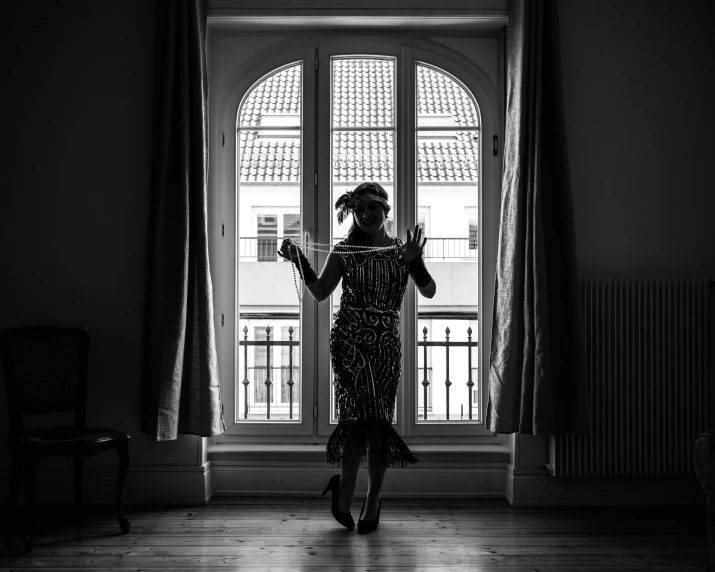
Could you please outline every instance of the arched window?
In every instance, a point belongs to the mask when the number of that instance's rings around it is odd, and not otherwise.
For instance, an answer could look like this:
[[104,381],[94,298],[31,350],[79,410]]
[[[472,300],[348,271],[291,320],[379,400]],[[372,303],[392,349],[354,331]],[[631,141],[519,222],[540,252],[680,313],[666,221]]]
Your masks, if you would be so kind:
[[[486,326],[480,321],[490,288],[484,281],[484,245],[494,249],[495,239],[483,230],[479,217],[498,206],[498,156],[492,154],[492,139],[498,134],[496,82],[466,58],[427,45],[348,39],[283,51],[277,47],[271,56],[247,61],[223,87],[221,127],[235,129],[234,145],[227,145],[215,169],[224,183],[219,193],[234,193],[224,204],[236,214],[228,224],[236,243],[225,248],[225,258],[234,264],[220,280],[225,299],[235,301],[231,314],[234,336],[220,350],[233,358],[234,368],[223,379],[228,432],[246,435],[281,434],[327,438],[336,421],[328,347],[329,329],[342,292],[339,286],[329,303],[317,304],[308,295],[299,303],[293,268],[275,253],[284,237],[294,237],[324,245],[333,244],[344,236],[350,223],[339,226],[332,206],[339,195],[365,181],[377,181],[387,190],[392,208],[387,221],[387,232],[402,238],[419,223],[429,238],[424,256],[437,285],[437,296],[427,301],[408,288],[402,313],[403,373],[394,422],[403,435],[463,436],[489,433],[483,430],[485,353],[478,343]],[[319,273],[327,255],[327,246],[313,256],[313,265]]]

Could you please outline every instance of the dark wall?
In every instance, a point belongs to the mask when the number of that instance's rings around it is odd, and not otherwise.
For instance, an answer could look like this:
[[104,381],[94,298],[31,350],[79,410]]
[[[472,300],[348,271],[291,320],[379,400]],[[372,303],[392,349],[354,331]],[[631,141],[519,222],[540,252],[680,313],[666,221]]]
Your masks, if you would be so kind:
[[[0,206],[0,243],[2,250],[0,289],[0,328],[25,324],[44,323],[87,328],[92,338],[88,421],[132,432],[135,464],[190,464],[198,462],[195,437],[158,445],[138,433],[138,385],[140,372],[143,290],[150,165],[153,62],[153,3],[139,0],[118,2],[36,0],[10,3],[5,7],[4,53],[10,54],[4,78],[4,178]],[[577,248],[580,271],[589,273],[682,274],[715,276],[715,193],[713,187],[713,70],[707,55],[713,51],[713,9],[710,0],[671,2],[648,0],[562,0],[558,1],[568,155],[574,196]],[[6,403],[0,398],[0,442],[6,435]],[[0,463],[5,469],[8,453],[1,446]]]
[[574,198],[577,247],[580,271],[591,274],[618,273],[641,275],[701,275],[715,280],[715,189],[713,168],[715,153],[715,75],[710,54],[715,53],[715,7],[710,0],[667,1],[657,0],[559,0],[558,7],[568,154]]
[[[715,280],[715,187],[713,176],[715,149],[714,73],[709,54],[715,51],[715,38],[711,32],[715,14],[711,0],[666,1],[658,0],[553,0],[551,16],[556,16],[561,72],[568,163],[573,198],[578,265],[580,273],[598,275],[700,276]],[[515,464],[521,468],[540,468],[549,462],[548,438],[521,435]]]
[[[91,338],[88,398],[88,422],[131,432],[134,464],[179,464],[196,462],[198,449],[194,437],[160,445],[139,434],[138,402],[142,331],[143,289],[150,176],[151,123],[153,114],[153,1],[98,2],[91,0],[62,2],[46,1],[12,2],[5,7],[4,54],[11,54],[3,86],[6,103],[3,120],[5,165],[0,206],[0,241],[3,257],[0,284],[0,328],[39,323],[86,328]],[[7,431],[5,389],[2,379],[0,406],[0,463],[4,469],[8,458],[4,442]],[[115,464],[114,457],[96,461]]]

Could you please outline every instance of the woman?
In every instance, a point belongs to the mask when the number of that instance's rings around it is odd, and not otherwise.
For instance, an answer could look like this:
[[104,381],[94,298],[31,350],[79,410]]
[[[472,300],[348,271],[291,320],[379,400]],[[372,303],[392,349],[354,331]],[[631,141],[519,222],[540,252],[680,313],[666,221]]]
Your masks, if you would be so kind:
[[408,229],[406,242],[388,235],[385,228],[386,216],[390,210],[386,191],[377,183],[364,183],[339,198],[335,205],[340,224],[348,214],[353,213],[353,224],[346,239],[334,245],[318,278],[300,249],[287,238],[278,253],[295,264],[313,298],[319,302],[328,299],[342,278],[343,288],[340,306],[331,329],[330,348],[339,414],[339,422],[327,445],[327,462],[341,467],[341,474],[333,476],[322,495],[332,490],[332,512],[337,521],[350,530],[355,527],[350,508],[361,461],[367,461],[368,490],[358,523],[358,532],[369,532],[378,527],[381,504],[380,491],[387,467],[404,466],[418,461],[391,426],[401,366],[401,346],[399,332],[399,312],[410,275],[421,294],[429,298],[434,297],[436,286],[423,263],[422,250],[426,241],[418,224],[413,237]]

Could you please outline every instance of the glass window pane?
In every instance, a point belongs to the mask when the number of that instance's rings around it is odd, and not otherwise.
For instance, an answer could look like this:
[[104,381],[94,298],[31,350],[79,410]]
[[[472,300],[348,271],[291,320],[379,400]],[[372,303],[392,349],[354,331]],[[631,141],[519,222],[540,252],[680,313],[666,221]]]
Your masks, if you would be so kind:
[[[293,393],[292,400],[294,404],[297,397],[300,393],[300,356],[297,350],[299,346],[297,345],[284,346],[281,346],[281,361],[280,365],[281,375],[281,402],[283,405],[290,404],[291,400],[290,389],[290,381],[293,380]],[[282,341],[291,341],[298,344],[300,338],[299,333],[300,329],[299,326],[281,326],[281,337]]]
[[469,250],[476,250],[478,246],[478,212],[476,212],[476,209],[470,209],[469,212]]
[[301,100],[301,78],[302,72],[300,64],[293,64],[269,75],[256,84],[243,101],[239,114],[240,119],[239,127],[275,125],[282,126],[300,126]]
[[[432,356],[433,348],[424,346],[418,348],[417,390],[418,404],[418,419],[428,419],[432,412],[432,393],[434,386],[434,382],[432,374]],[[420,323],[421,328],[418,332],[418,341],[425,342],[431,341],[431,320],[422,320]],[[427,405],[426,410],[425,408],[425,394]],[[425,369],[425,357],[426,359],[426,372]]]
[[278,247],[277,236],[277,215],[258,215],[257,220],[257,255],[258,261],[274,261],[278,258],[276,252]]
[[[423,213],[429,212],[428,242],[424,257],[438,287],[434,298],[428,299],[418,296],[418,333],[427,327],[429,346],[425,344],[421,334],[418,338],[418,377],[415,388],[418,423],[434,421],[466,421],[479,419],[479,385],[476,377],[478,316],[478,231],[476,215],[479,201],[479,149],[478,110],[474,99],[460,82],[447,73],[432,66],[418,64],[416,70],[416,94],[418,114],[417,147],[417,195],[418,221],[422,222]],[[428,353],[427,370],[427,414],[425,419],[424,385],[425,367],[423,353],[426,346]]]
[[[396,214],[394,197],[395,181],[394,161],[395,151],[395,59],[388,57],[337,57],[332,59],[332,114],[331,134],[332,138],[331,205],[344,193],[355,188],[358,184],[369,181],[379,183],[388,194],[388,201],[392,207],[385,224],[387,233],[394,236],[395,230],[394,222]],[[333,211],[332,236],[335,243],[344,238],[352,224],[352,215],[340,226],[337,221],[337,212]],[[339,285],[332,295],[332,308],[334,313],[338,309],[343,288]],[[331,378],[331,422],[336,422],[338,414]]]
[[[391,208],[386,221],[386,231],[390,232],[395,219],[394,182],[393,158],[394,154],[394,131],[363,131],[355,132],[340,130],[333,132],[333,182],[332,205],[344,193],[355,188],[358,184],[368,181],[377,182],[386,190]],[[341,226],[337,221],[337,213],[333,208],[333,237],[338,240],[344,237],[352,224],[352,216],[348,217]]]
[[391,127],[395,125],[394,116],[394,60],[390,58],[360,57],[348,57],[332,59],[333,74],[333,128],[368,127]]
[[275,253],[283,236],[301,236],[301,194],[302,64],[296,63],[278,69],[264,77],[250,89],[240,106],[237,139],[238,178],[237,205],[238,323],[241,334],[237,350],[238,360],[236,421],[265,420],[270,416],[270,421],[300,421],[300,345],[290,346],[294,360],[292,405],[287,392],[290,372],[284,373],[289,347],[283,346],[271,353],[271,377],[273,389],[269,397],[265,387],[267,359],[266,346],[241,346],[245,338],[252,336],[253,340],[266,340],[266,326],[271,326],[271,344],[288,340],[287,328],[294,327],[294,340],[300,343],[297,334],[300,323],[300,311],[290,263],[285,264]]
[[[254,404],[266,404],[268,394],[265,382],[267,378],[268,352],[266,346],[256,345],[254,348],[254,364],[253,368],[254,396]],[[256,326],[254,329],[254,341],[266,341],[267,337],[266,326]],[[271,391],[271,402],[273,402]]]
[[479,124],[477,107],[474,99],[463,85],[445,72],[434,67],[418,63],[416,70],[417,78],[417,122],[418,128],[429,127],[444,127],[453,128],[461,126],[477,127]]
[[300,216],[297,214],[283,214],[283,237],[296,237],[300,235]]

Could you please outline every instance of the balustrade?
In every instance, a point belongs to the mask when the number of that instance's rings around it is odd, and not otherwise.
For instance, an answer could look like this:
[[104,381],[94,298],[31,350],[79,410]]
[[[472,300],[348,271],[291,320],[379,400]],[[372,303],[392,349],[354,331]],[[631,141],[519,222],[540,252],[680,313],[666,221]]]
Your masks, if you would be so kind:
[[[253,400],[254,405],[265,407],[266,414],[265,419],[271,420],[271,404],[276,402],[273,397],[274,375],[278,371],[282,377],[286,371],[288,378],[285,384],[288,388],[288,419],[294,419],[294,348],[300,347],[300,341],[294,340],[294,330],[291,325],[288,329],[288,340],[276,340],[271,338],[272,328],[267,326],[265,340],[248,340],[248,326],[243,327],[243,340],[238,341],[243,348],[243,361],[244,377],[242,383],[244,387],[243,398],[243,419],[249,419],[249,385],[260,382],[258,371],[265,371],[265,378],[262,382],[265,386],[265,402]],[[428,367],[428,348],[444,348],[445,364],[445,373],[444,384],[446,405],[445,410],[446,420],[450,420],[450,400],[454,384],[451,379],[450,349],[466,348],[467,352],[466,366],[467,370],[464,385],[468,394],[466,401],[468,420],[474,420],[474,397],[473,362],[472,349],[478,347],[478,342],[472,339],[473,328],[467,327],[467,341],[454,341],[450,338],[451,330],[447,326],[444,331],[444,341],[428,341],[429,330],[426,326],[422,329],[423,339],[418,341],[418,349],[423,352],[423,366],[417,369],[424,375],[421,384],[423,389],[422,420],[427,422],[430,405],[428,394],[433,383],[432,379],[434,373],[432,367]],[[249,367],[248,347],[264,347],[266,351],[266,363]],[[279,366],[271,364],[272,347],[287,347],[287,368],[283,363]],[[249,369],[254,374],[249,379]]]
[[[472,363],[472,348],[478,347],[478,342],[472,340],[472,335],[473,331],[471,327],[467,328],[468,341],[450,341],[450,335],[451,331],[449,327],[445,327],[445,341],[427,341],[429,331],[426,326],[422,329],[423,340],[418,342],[418,346],[422,346],[423,352],[423,364],[427,364],[427,347],[444,347],[445,351],[445,395],[446,399],[445,416],[448,421],[450,418],[450,389],[453,384],[450,378],[450,348],[467,348],[467,380],[465,384],[468,391],[468,419],[472,421],[474,408],[473,395],[473,388],[475,384],[472,379],[473,372]],[[428,420],[428,391],[432,383],[427,376],[427,369],[425,366],[424,371],[424,378],[421,383],[423,387],[423,420]]]
[[[478,255],[473,239],[467,238],[454,238],[430,237],[425,247],[424,256],[425,260],[452,260],[477,259]],[[284,237],[239,237],[239,262],[270,262],[283,260],[275,253]],[[338,242],[342,238],[335,238],[334,241]],[[284,238],[299,238],[294,236]]]
[[[282,372],[284,367],[271,367],[271,356],[273,347],[288,347],[288,379],[286,383],[288,387],[288,407],[289,419],[293,419],[294,388],[295,382],[293,372],[293,348],[299,346],[300,342],[293,339],[294,330],[291,325],[288,329],[289,340],[271,340],[272,326],[266,326],[266,340],[248,340],[248,326],[243,326],[244,339],[238,342],[244,347],[243,363],[244,367],[244,378],[242,382],[244,389],[244,407],[243,418],[248,420],[249,412],[249,386],[251,382],[248,375],[249,368],[254,372],[254,381],[256,381],[255,372],[261,370],[266,371],[266,378],[263,383],[266,387],[266,419],[270,421],[271,415],[272,390],[273,382],[271,375],[272,371],[277,370]],[[266,365],[248,367],[248,347],[258,347],[266,347]],[[264,405],[260,401],[257,405]]]

